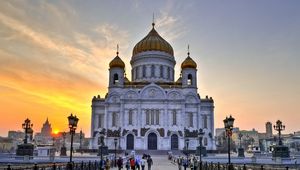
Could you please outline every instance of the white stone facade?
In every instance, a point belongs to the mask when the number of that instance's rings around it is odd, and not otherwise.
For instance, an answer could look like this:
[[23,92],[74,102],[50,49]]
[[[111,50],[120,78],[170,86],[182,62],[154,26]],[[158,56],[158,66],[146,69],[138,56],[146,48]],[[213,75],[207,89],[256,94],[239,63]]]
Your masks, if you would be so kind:
[[91,148],[96,150],[99,146],[99,131],[106,131],[105,142],[109,149],[114,149],[114,139],[117,137],[119,149],[126,150],[182,150],[185,145],[185,139],[189,139],[189,149],[195,149],[199,144],[197,133],[201,127],[204,131],[203,146],[206,146],[207,150],[215,150],[214,133],[214,103],[212,98],[205,97],[202,100],[197,92],[197,68],[183,68],[179,79],[174,82],[174,75],[175,57],[168,53],[161,51],[145,51],[132,56],[131,64],[132,70],[132,82],[125,77],[124,67],[111,67],[109,70],[109,86],[107,95],[103,99],[99,96],[93,98],[92,103]]

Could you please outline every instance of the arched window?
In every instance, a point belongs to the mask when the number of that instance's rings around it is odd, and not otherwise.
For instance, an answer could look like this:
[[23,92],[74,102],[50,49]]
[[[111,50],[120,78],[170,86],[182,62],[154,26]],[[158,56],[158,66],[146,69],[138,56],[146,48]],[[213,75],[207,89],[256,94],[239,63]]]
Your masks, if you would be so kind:
[[151,77],[155,77],[155,66],[153,64],[151,67]]
[[134,69],[134,79],[137,79],[138,77],[137,73],[138,75],[138,67],[137,67],[135,68]]
[[188,74],[187,85],[192,85],[192,75],[190,74]]
[[193,113],[189,113],[189,127],[193,127]]
[[208,142],[207,138],[205,136],[204,138],[204,146],[207,146]]
[[151,125],[154,125],[154,116],[155,114],[153,108],[151,111]]
[[129,125],[133,125],[132,119],[133,115],[133,111],[130,109],[128,113],[128,123]]
[[155,117],[156,115],[156,125],[159,125],[159,110],[155,110],[156,114]]
[[104,123],[104,114],[99,114],[98,117],[98,128],[102,128]]
[[176,125],[177,123],[177,115],[176,110],[173,110],[172,115],[172,117],[173,121],[171,122],[173,122],[172,125]]
[[160,65],[160,78],[163,78],[163,65]]
[[144,64],[142,68],[143,70],[142,69],[143,78],[147,77],[146,76],[146,66]]
[[146,110],[146,125],[149,125],[150,123],[150,115],[149,110]]
[[207,115],[204,115],[203,118],[203,128],[207,128]]
[[113,112],[112,115],[112,127],[116,127],[117,125],[117,113]]
[[118,84],[119,83],[119,79],[118,74],[114,74],[113,79],[113,84]]
[[167,79],[170,79],[171,78],[170,67],[167,67]]

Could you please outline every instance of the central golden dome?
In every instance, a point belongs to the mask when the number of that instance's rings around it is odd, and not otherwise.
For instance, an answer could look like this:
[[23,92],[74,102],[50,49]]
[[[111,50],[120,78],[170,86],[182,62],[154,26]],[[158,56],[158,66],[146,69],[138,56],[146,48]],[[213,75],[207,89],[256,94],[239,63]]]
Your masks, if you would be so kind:
[[147,51],[160,51],[165,52],[173,56],[174,54],[172,46],[165,40],[160,36],[154,28],[154,24],[153,23],[153,27],[146,37],[144,37],[141,41],[136,44],[133,50],[133,56],[134,56],[139,53]]

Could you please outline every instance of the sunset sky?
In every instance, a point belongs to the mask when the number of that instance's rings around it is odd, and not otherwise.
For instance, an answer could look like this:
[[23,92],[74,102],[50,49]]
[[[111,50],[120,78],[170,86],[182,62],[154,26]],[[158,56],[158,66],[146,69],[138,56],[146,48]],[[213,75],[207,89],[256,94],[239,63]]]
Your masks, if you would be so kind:
[[280,118],[286,126],[285,134],[300,130],[300,57],[300,1],[294,0],[260,0],[242,1],[238,0],[220,1],[209,0],[205,1],[196,0],[142,1],[137,0],[69,1],[61,1],[57,0],[47,1],[41,0],[7,1],[1,0],[0,5],[0,121],[0,136],[7,136],[7,130],[21,130],[21,125],[27,117],[33,121],[35,133],[39,131],[48,116],[53,129],[64,131],[68,129],[67,122],[67,117],[70,113],[74,113],[80,118],[78,126],[90,137],[91,107],[92,96],[100,94],[103,98],[107,91],[108,81],[108,63],[115,57],[117,43],[120,47],[120,56],[126,64],[126,71],[129,78],[131,68],[129,63],[134,45],[139,41],[150,31],[153,12],[155,16],[156,29],[162,37],[168,41],[173,47],[177,63],[175,80],[179,77],[181,63],[187,56],[187,45],[190,45],[191,57],[198,63],[198,84],[201,97],[212,96],[215,102],[215,128],[223,127],[222,120],[231,113],[236,119],[235,126],[246,130],[254,128],[262,132],[265,131],[265,122],[269,121],[273,123]]

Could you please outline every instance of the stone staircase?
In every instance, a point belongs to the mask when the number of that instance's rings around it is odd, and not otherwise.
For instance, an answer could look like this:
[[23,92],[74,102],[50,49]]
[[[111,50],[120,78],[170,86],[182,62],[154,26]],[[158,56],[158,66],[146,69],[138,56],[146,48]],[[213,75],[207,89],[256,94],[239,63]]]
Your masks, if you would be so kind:
[[[168,152],[172,152],[173,155],[182,155],[182,151],[178,150],[171,150],[173,151],[167,150],[134,150],[135,152],[135,154],[140,155],[146,154],[151,155],[168,155]],[[123,153],[127,152],[129,155],[131,152],[131,150],[125,150],[127,151],[123,151]]]

